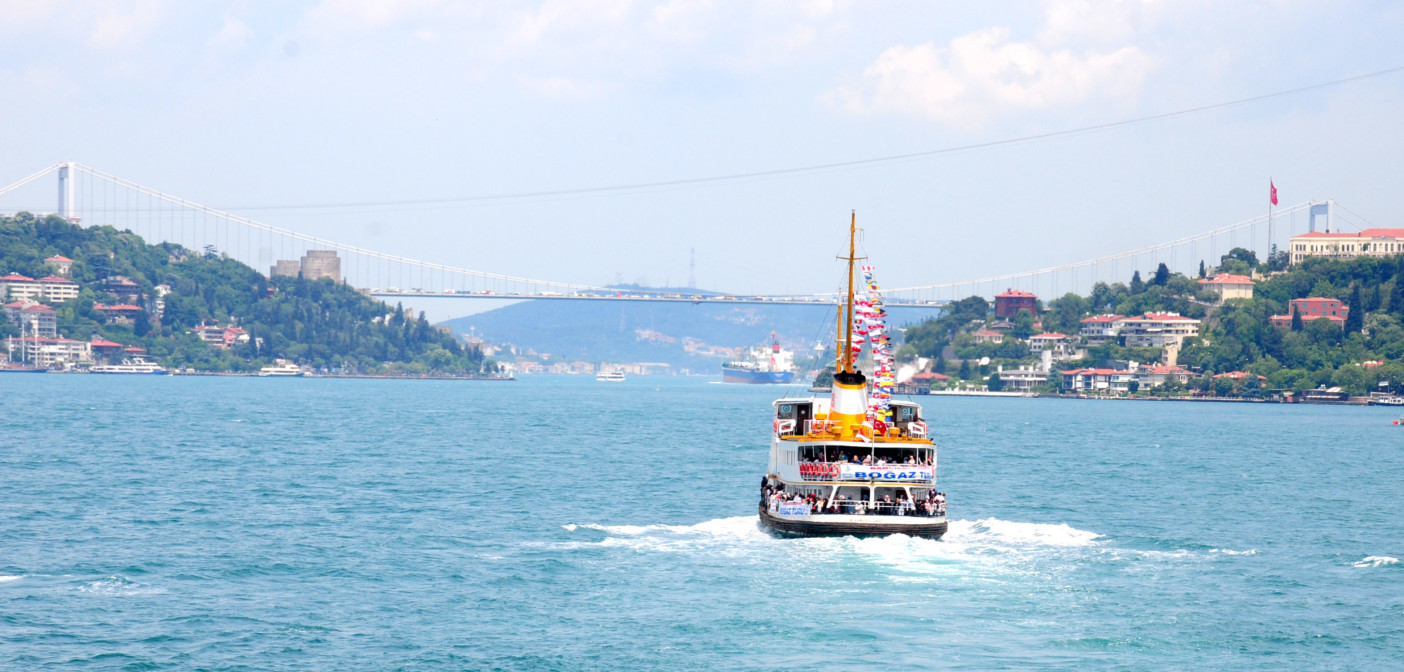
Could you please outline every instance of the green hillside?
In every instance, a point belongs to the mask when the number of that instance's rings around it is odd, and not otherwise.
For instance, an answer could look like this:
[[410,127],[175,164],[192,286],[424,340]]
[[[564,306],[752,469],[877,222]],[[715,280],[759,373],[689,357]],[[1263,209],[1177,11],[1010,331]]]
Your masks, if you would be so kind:
[[[74,259],[70,276],[82,286],[78,299],[54,304],[61,337],[86,340],[95,335],[126,345],[147,348],[151,357],[169,366],[215,371],[250,371],[282,358],[313,367],[359,373],[379,372],[476,374],[485,368],[482,353],[435,329],[425,320],[329,280],[308,281],[296,278],[267,278],[242,263],[208,250],[198,253],[173,244],[150,245],[135,234],[105,226],[84,228],[56,216],[40,217],[23,212],[11,217],[0,217],[0,271],[39,278],[52,272],[43,260],[56,254]],[[142,312],[129,324],[111,323],[94,305],[127,300],[106,291],[105,279],[123,275],[139,287]],[[239,326],[250,338],[226,350],[209,347],[191,332],[201,323]],[[0,337],[19,334],[18,328],[0,319]],[[168,287],[163,311],[157,310],[158,286]]]

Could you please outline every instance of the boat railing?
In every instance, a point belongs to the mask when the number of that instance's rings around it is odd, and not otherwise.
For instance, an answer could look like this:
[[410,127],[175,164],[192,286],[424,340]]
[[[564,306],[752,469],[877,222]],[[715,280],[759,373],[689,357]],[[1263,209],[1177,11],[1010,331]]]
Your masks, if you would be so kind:
[[935,518],[944,517],[946,513],[945,503],[941,501],[930,503],[923,500],[908,504],[902,501],[884,501],[868,502],[860,500],[844,500],[821,507],[819,502],[787,502],[782,500],[767,503],[771,512],[786,515],[809,515],[813,516],[832,515],[858,515],[891,516],[922,518]]

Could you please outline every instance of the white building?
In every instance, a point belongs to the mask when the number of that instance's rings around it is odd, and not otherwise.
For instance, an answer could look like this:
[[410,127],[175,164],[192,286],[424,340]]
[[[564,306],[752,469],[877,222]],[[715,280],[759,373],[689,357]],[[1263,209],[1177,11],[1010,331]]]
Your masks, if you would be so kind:
[[1070,338],[1066,335],[1054,332],[1046,332],[1032,336],[1028,339],[1030,351],[1035,354],[1040,354],[1046,351],[1051,353],[1052,360],[1063,360],[1076,358],[1077,354]]
[[1124,316],[1112,314],[1103,314],[1082,319],[1079,334],[1083,342],[1089,345],[1100,345],[1118,339],[1125,319]]
[[1126,318],[1121,325],[1120,332],[1125,347],[1153,347],[1162,348],[1170,345],[1179,348],[1185,338],[1194,337],[1199,334],[1200,320],[1182,316],[1177,313],[1167,312],[1165,313],[1146,313],[1141,316]]
[[1218,293],[1221,301],[1240,298],[1249,299],[1253,298],[1254,281],[1247,276],[1224,273],[1220,273],[1212,278],[1200,279],[1199,284]]
[[1323,257],[1341,259],[1347,259],[1365,256],[1390,256],[1404,252],[1404,229],[1372,228],[1352,233],[1314,231],[1290,238],[1291,263],[1295,264],[1309,257]]
[[39,338],[29,337],[22,339],[15,337],[6,338],[6,349],[11,360],[15,362],[24,361],[36,366],[45,367],[62,366],[66,364],[83,364],[92,362],[92,351],[89,342],[62,338]]

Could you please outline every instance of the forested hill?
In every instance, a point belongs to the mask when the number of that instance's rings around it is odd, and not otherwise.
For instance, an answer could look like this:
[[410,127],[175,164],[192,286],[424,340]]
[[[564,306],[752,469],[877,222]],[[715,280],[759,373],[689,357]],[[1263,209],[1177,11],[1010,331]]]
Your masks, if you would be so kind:
[[[57,254],[73,260],[70,276],[82,287],[78,299],[52,304],[56,308],[59,336],[86,341],[95,335],[120,344],[147,348],[150,356],[169,366],[221,371],[251,371],[280,358],[315,367],[358,373],[392,372],[476,374],[485,368],[482,354],[431,326],[422,316],[416,317],[331,280],[269,279],[246,265],[210,251],[195,252],[170,243],[150,245],[135,234],[105,226],[84,228],[56,216],[39,217],[23,212],[11,217],[0,217],[0,273],[16,273],[37,279],[54,271],[44,260]],[[191,330],[201,324],[240,327],[250,338],[223,351],[205,344]],[[133,299],[145,309],[129,322],[114,321],[94,305],[128,303]],[[109,293],[108,278],[125,276],[138,286],[140,295],[134,299]],[[0,336],[18,335],[18,328],[0,319]],[[169,287],[160,311],[158,285]]]

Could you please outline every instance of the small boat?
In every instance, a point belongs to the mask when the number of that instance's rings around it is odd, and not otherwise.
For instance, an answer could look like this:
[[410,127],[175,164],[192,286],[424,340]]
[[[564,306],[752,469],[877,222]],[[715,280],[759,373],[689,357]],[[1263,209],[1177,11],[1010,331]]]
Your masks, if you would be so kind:
[[620,370],[614,370],[610,371],[602,370],[597,373],[596,378],[597,382],[623,382],[626,380],[624,372]]
[[154,362],[150,362],[139,356],[124,359],[121,364],[94,365],[88,370],[92,373],[103,374],[127,374],[138,375],[142,374],[153,375],[169,375],[169,371]]
[[[847,303],[840,305],[838,351],[830,397],[782,398],[773,402],[772,438],[767,472],[762,480],[759,516],[761,523],[778,534],[791,536],[876,535],[900,534],[939,539],[948,529],[944,494],[936,491],[937,453],[918,404],[891,400],[892,368],[881,298],[867,266],[863,270],[868,288],[859,313],[862,323],[855,341],[855,300],[853,283],[856,216],[851,225]],[[875,365],[871,392],[868,379],[855,365],[864,334],[873,345]]]
[[1404,397],[1394,396],[1380,396],[1372,397],[1369,401],[1369,405],[1390,406],[1404,406]]
[[0,367],[0,373],[44,373],[49,370],[45,368],[24,366],[23,365],[12,365]]
[[260,370],[258,375],[262,377],[297,377],[304,376],[305,372],[298,366],[290,361],[280,360],[274,365],[264,366]]

